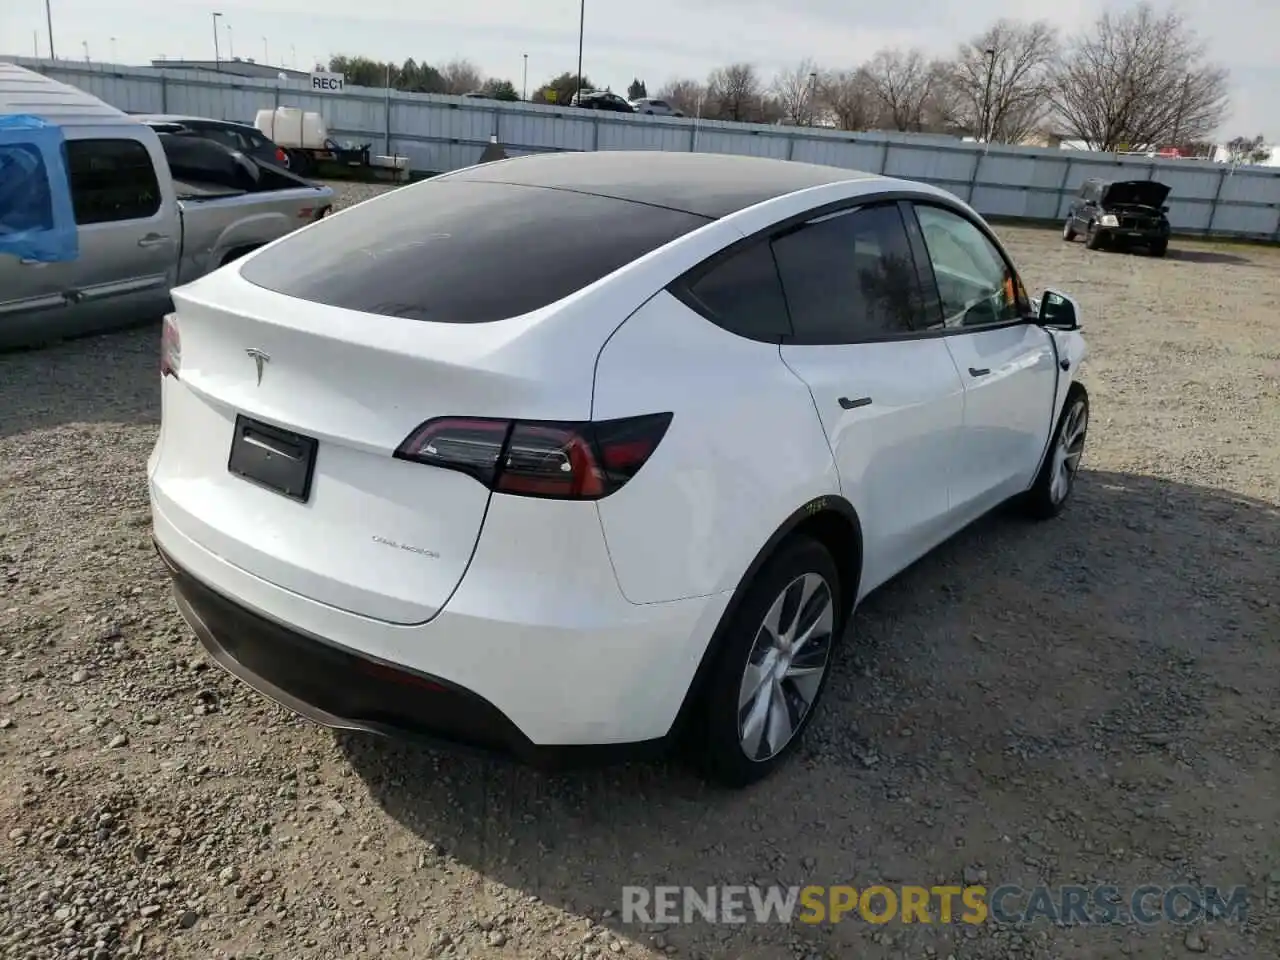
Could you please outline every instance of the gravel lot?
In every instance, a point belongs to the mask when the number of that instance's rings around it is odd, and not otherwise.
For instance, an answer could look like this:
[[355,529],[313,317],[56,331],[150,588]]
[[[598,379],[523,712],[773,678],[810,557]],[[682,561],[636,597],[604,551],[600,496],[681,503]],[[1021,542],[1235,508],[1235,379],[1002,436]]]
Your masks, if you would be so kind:
[[[503,957],[948,958],[1276,957],[1280,952],[1280,771],[1275,757],[1280,661],[1280,250],[1175,242],[1167,260],[1087,251],[1046,231],[1002,227],[1034,291],[1050,284],[1078,295],[1086,314],[1094,420],[1076,500],[1060,520],[1034,527],[999,515],[976,525],[871,598],[862,608],[806,751],[779,776],[741,795],[714,792],[677,767],[643,766],[547,777],[507,765],[334,734],[290,717],[210,666],[172,608],[165,575],[150,546],[144,465],[157,429],[157,329],[148,328],[0,358],[0,957]],[[998,929],[920,924],[637,928],[616,917],[624,883],[964,883],[1249,884],[1252,893],[1247,925]],[[338,187],[348,200],[372,189]]]

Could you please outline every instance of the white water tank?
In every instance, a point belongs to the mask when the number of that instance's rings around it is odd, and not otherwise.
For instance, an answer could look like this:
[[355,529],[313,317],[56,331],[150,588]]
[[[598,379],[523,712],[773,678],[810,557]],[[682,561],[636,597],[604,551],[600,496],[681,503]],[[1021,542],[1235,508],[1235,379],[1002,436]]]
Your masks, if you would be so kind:
[[257,112],[254,123],[257,129],[280,147],[288,149],[323,149],[329,133],[319,112],[305,111],[299,108],[282,106],[275,109],[264,109]]

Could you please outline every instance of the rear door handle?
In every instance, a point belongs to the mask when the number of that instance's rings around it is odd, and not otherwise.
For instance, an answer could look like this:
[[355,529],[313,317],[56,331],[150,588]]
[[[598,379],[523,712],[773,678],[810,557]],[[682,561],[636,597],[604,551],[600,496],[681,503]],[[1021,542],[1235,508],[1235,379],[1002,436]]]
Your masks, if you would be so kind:
[[168,243],[170,239],[167,235],[150,234],[138,240],[137,245],[143,248],[153,247]]
[[840,397],[838,401],[841,407],[846,410],[850,410],[869,405],[873,402],[870,397],[864,397],[853,399],[846,397]]
[[969,370],[970,375],[976,377],[985,376],[991,373],[989,368],[980,368],[970,367]]

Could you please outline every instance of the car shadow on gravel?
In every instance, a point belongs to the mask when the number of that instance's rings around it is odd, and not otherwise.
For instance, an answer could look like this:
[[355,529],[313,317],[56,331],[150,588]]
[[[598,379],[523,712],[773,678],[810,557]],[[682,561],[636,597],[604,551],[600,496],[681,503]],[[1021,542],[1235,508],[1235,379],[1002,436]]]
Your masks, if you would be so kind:
[[35,348],[0,351],[0,438],[73,424],[112,423],[159,423],[159,321],[116,332],[70,340]]
[[1166,251],[1166,260],[1204,264],[1256,265],[1255,261],[1247,257],[1218,250],[1194,249],[1171,247]]
[[[423,750],[371,737],[339,734],[340,747],[380,808],[423,840],[425,855],[450,857],[491,880],[613,927],[618,935],[720,954],[732,938],[742,945],[809,937],[813,945],[878,950],[876,927],[849,924],[820,928],[683,926],[660,934],[628,924],[619,915],[623,885],[656,885],[975,882],[1024,882],[1086,875],[1138,886],[1214,860],[1212,882],[1238,880],[1247,870],[1219,808],[1227,796],[1261,824],[1280,819],[1280,798],[1252,773],[1270,764],[1265,722],[1275,721],[1269,683],[1279,665],[1280,602],[1271,603],[1275,558],[1280,555],[1280,512],[1274,504],[1146,476],[1086,471],[1064,516],[1040,525],[998,512],[968,529],[870,597],[860,609],[806,746],[776,777],[736,794],[710,788],[675,764],[640,765],[551,776],[501,762]],[[948,931],[907,931],[946,956]],[[1131,814],[1134,797],[1160,797],[1167,811]],[[565,664],[566,687],[548,695],[573,697],[572,664]],[[477,885],[476,914],[494,909]]]

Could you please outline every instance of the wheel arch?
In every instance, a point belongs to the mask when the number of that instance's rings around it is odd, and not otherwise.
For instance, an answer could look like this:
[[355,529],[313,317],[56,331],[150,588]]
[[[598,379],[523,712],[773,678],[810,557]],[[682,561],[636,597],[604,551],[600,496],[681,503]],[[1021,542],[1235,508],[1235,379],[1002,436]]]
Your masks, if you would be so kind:
[[221,261],[220,266],[224,266],[237,260],[264,245],[261,243],[252,243],[234,247],[226,252]]
[[830,552],[840,574],[842,625],[847,624],[856,602],[862,570],[863,540],[861,521],[854,506],[842,495],[826,495],[814,498],[790,514],[766,541],[752,560],[721,616],[702,656],[668,736],[680,736],[695,715],[710,673],[727,639],[727,632],[751,586],[762,569],[784,544],[796,536],[808,536],[823,544]]
[[[1076,376],[1070,375],[1067,379],[1066,389],[1061,391],[1061,398],[1059,402],[1056,390],[1043,451],[1037,464],[1030,484],[1034,485],[1052,450],[1060,419],[1074,395],[1083,395],[1087,403],[1089,399],[1088,390]],[[1053,345],[1056,359],[1060,356],[1060,346],[1057,340],[1051,336],[1050,340]]]

